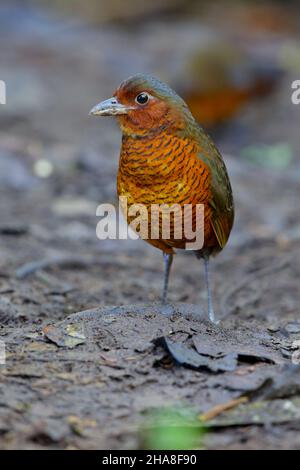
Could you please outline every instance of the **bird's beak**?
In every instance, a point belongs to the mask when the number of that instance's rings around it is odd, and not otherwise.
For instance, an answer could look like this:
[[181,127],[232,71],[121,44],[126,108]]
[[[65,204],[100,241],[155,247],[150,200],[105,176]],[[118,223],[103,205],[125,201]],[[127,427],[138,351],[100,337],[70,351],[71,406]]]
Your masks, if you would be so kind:
[[126,106],[118,102],[117,97],[113,97],[101,102],[92,108],[89,114],[91,115],[98,116],[110,116],[127,114],[132,108],[133,107]]

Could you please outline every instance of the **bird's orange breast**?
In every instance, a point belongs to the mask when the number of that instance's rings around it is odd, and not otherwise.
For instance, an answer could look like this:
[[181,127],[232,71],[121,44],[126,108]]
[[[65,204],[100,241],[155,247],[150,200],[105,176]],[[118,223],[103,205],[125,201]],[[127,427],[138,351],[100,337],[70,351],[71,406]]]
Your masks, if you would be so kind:
[[[198,204],[204,204],[204,245],[211,246],[217,243],[210,223],[211,215],[211,208],[209,204],[211,196],[211,176],[207,165],[198,158],[196,145],[189,139],[165,132],[156,136],[139,138],[123,136],[118,177],[118,195],[127,197],[127,205],[129,209],[132,204],[142,204],[147,207],[149,224],[151,223],[150,210],[152,204],[166,204],[170,205],[177,204],[183,208],[185,204],[191,204],[193,208]],[[148,242],[166,252],[172,252],[172,248],[184,248],[186,239],[175,239],[172,225],[170,237],[165,240],[160,232],[159,239],[147,239]],[[128,224],[132,222],[132,216],[127,217]]]

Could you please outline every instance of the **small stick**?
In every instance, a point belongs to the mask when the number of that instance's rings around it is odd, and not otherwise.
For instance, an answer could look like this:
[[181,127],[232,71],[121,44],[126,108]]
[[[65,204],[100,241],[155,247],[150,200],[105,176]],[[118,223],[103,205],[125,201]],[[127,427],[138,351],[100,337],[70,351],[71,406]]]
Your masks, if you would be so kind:
[[240,404],[248,402],[248,397],[243,396],[239,398],[230,400],[227,402],[217,405],[209,410],[203,414],[199,416],[200,421],[204,421],[205,422],[210,420],[216,417],[221,414],[225,411],[229,410],[239,405]]

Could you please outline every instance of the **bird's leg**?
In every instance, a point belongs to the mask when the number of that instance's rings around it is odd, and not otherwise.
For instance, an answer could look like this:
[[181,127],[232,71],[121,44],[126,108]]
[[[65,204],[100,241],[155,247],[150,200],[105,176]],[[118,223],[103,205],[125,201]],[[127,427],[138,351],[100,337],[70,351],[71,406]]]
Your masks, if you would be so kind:
[[207,290],[208,310],[208,314],[209,318],[212,323],[217,324],[219,323],[219,321],[215,319],[215,315],[213,307],[211,290],[210,283],[209,261],[209,256],[210,255],[206,254],[203,257],[204,261],[205,273],[205,277]]
[[164,253],[166,252],[163,253],[164,259],[164,281],[162,299],[162,303],[165,304],[166,304],[168,289],[169,276],[172,263],[173,259],[173,254],[171,253]]

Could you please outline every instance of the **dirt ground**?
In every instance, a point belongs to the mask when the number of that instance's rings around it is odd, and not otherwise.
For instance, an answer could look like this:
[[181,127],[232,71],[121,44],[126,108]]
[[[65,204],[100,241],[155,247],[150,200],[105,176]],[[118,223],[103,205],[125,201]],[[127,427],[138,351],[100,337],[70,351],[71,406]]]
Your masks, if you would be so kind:
[[[206,296],[202,263],[189,253],[177,253],[173,268],[168,306],[162,307],[159,302],[162,286],[163,266],[161,253],[141,241],[97,240],[95,232],[97,222],[96,207],[103,202],[114,202],[120,136],[116,123],[109,119],[100,120],[88,116],[89,109],[99,101],[110,96],[120,81],[136,71],[147,70],[178,87],[175,77],[184,82],[187,51],[229,35],[227,19],[200,23],[189,17],[151,17],[143,26],[106,23],[90,27],[77,17],[60,19],[54,13],[23,6],[22,2],[3,2],[0,7],[1,79],[7,83],[7,104],[0,107],[0,339],[5,342],[7,363],[0,365],[0,448],[134,449],[150,445],[145,434],[158,424],[147,422],[156,410],[170,408],[185,416],[187,427],[205,427],[206,433],[193,446],[211,449],[300,448],[300,363],[297,343],[300,339],[299,303],[300,299],[300,219],[299,204],[300,178],[299,107],[291,103],[291,82],[299,77],[293,68],[287,66],[275,91],[265,99],[251,102],[225,127],[212,131],[229,169],[236,205],[236,222],[229,245],[212,263],[213,286],[216,314],[222,320],[218,326],[211,325],[205,318]],[[242,41],[262,59],[266,58],[274,65],[283,46],[300,40],[288,30],[264,33],[259,38],[241,29]],[[198,418],[215,407],[246,396],[242,404],[202,420]],[[265,145],[265,151],[258,162],[247,157],[253,145]],[[278,148],[282,159],[272,158]]]

